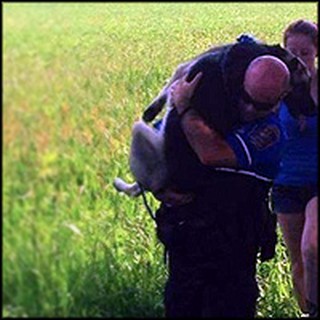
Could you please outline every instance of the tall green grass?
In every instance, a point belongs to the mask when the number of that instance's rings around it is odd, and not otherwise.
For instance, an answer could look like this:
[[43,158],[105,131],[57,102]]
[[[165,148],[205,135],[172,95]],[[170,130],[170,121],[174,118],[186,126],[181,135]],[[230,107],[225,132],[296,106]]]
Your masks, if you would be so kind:
[[[3,316],[34,316],[151,317],[163,317],[162,293],[167,271],[162,261],[163,248],[156,240],[153,221],[149,218],[141,199],[131,200],[116,193],[112,186],[113,177],[120,176],[132,181],[128,165],[128,156],[131,126],[162,86],[178,64],[207,49],[210,45],[231,42],[242,32],[250,32],[265,41],[274,43],[281,42],[281,32],[290,21],[298,18],[317,19],[317,3],[79,3],[4,3],[3,8],[3,260]],[[258,275],[261,292],[257,316],[270,317],[286,317],[300,315],[293,295],[287,253],[281,240],[279,241],[276,259],[258,266]],[[149,195],[149,200],[153,208],[157,207],[156,201]]]

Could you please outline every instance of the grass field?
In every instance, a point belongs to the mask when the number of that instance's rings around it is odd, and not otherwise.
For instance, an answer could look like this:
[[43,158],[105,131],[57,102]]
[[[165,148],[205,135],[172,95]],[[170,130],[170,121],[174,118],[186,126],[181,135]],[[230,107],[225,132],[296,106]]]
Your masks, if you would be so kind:
[[[317,19],[317,3],[208,3],[15,3],[3,3],[3,191],[3,317],[50,317],[163,317],[162,292],[167,272],[162,260],[163,248],[156,240],[153,222],[149,217],[141,199],[131,200],[116,193],[112,186],[113,177],[120,176],[132,181],[128,163],[128,157],[131,126],[162,86],[177,64],[207,49],[210,45],[231,42],[242,32],[250,32],[262,40],[272,43],[281,42],[281,32],[288,23],[297,18]],[[276,258],[270,262],[258,265],[258,275],[261,292],[258,308],[258,317],[294,317],[300,314],[293,296],[287,252],[281,240],[278,245]],[[149,196],[149,200],[153,208],[157,208],[157,202]]]

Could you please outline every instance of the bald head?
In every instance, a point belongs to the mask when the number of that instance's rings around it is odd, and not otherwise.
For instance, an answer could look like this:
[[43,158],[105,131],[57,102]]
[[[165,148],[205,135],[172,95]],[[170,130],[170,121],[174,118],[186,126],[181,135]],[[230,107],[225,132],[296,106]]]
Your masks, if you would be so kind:
[[287,67],[284,62],[277,58],[273,56],[268,55],[264,55],[257,58],[252,61],[248,67],[245,74],[244,85],[246,92],[250,95],[252,99],[258,102],[267,103],[277,103],[284,92],[288,90],[289,86],[290,77],[290,73]]

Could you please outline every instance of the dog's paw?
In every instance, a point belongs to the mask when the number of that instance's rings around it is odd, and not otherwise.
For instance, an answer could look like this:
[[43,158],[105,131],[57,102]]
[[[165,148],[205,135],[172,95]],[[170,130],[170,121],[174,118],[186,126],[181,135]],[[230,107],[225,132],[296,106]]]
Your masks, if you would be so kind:
[[146,109],[143,113],[142,118],[146,123],[150,122],[155,119],[155,118],[162,110],[165,104],[167,99],[167,95],[163,95],[160,97],[155,99]]
[[147,121],[147,123],[152,121],[156,117],[158,113],[156,109],[152,108],[147,108],[144,112],[142,116],[142,118],[146,123]]

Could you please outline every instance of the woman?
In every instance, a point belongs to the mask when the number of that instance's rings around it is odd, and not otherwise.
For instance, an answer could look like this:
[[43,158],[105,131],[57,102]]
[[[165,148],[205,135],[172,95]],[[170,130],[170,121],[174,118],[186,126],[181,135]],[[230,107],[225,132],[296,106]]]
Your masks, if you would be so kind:
[[[283,234],[285,243],[288,249],[292,265],[292,271],[293,283],[299,306],[303,312],[308,312],[310,316],[317,316],[317,272],[318,267],[317,246],[317,221],[318,217],[317,208],[318,197],[317,184],[317,156],[318,152],[317,145],[317,106],[314,114],[295,116],[290,113],[287,106],[283,103],[280,109],[280,118],[287,135],[286,145],[279,174],[274,182],[273,195],[274,208],[277,214],[279,224]],[[311,74],[311,96],[318,107],[317,74],[316,66],[318,29],[316,24],[305,20],[299,20],[289,24],[284,33],[284,44],[286,48],[305,62]]]

